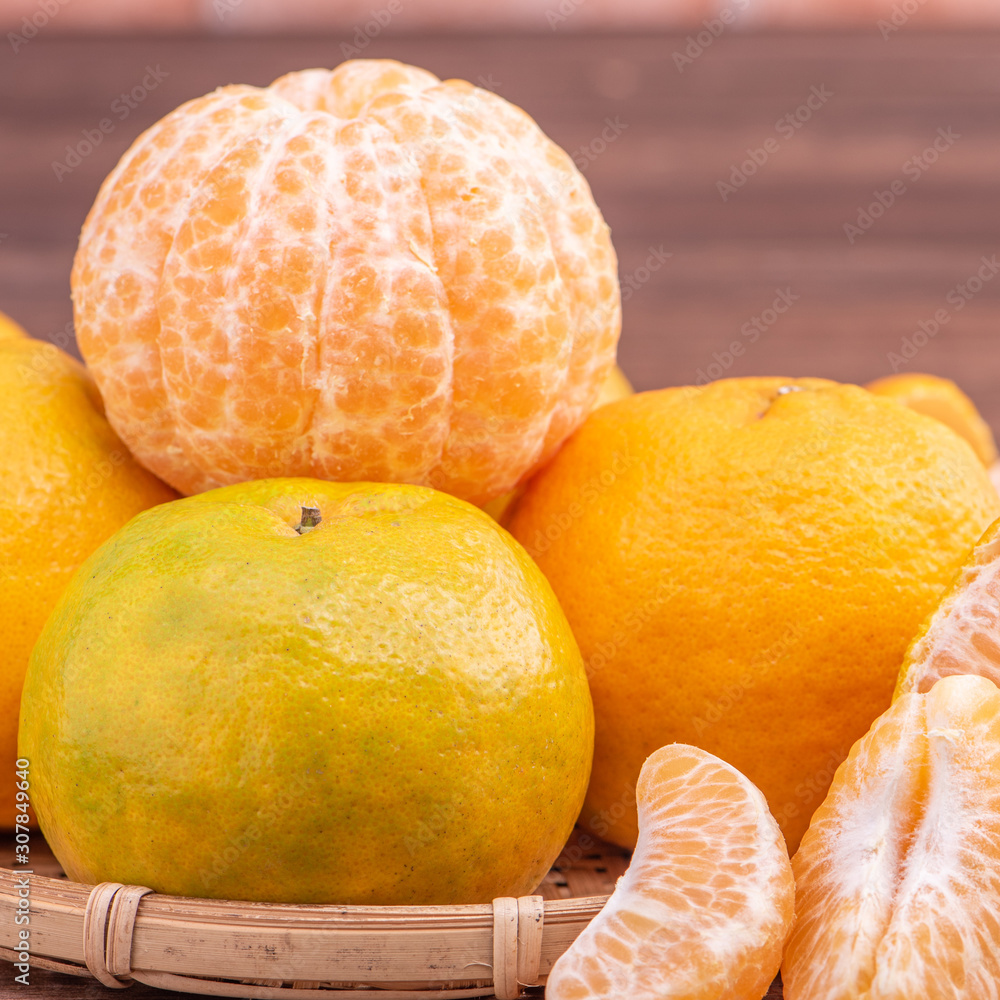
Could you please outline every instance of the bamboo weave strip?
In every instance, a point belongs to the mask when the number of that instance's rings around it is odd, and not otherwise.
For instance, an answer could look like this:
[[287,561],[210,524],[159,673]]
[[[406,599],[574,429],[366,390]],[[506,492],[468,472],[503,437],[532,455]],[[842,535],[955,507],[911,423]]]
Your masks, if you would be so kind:
[[[33,875],[31,881],[32,965],[80,975],[93,975],[108,987],[121,988],[134,980],[159,988],[199,994],[262,998],[365,997],[369,1000],[428,1000],[488,996],[509,1000],[519,995],[522,986],[542,982],[556,960],[601,908],[607,896],[546,900],[538,896],[500,898],[491,905],[418,907],[354,907],[277,905],[163,896],[141,887],[107,883],[94,887]],[[18,899],[15,882],[21,875],[0,867],[0,957],[16,962],[17,939],[13,918]]]

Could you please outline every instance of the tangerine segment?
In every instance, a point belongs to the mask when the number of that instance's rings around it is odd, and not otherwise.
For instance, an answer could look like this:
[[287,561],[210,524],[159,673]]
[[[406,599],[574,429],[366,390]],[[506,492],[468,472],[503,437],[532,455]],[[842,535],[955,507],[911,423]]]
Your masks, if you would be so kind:
[[[398,144],[420,167],[434,236],[432,258],[446,290],[455,342],[451,429],[431,485],[464,497],[474,493],[479,483],[494,483],[497,471],[512,461],[526,473],[543,457],[546,434],[559,401],[565,396],[571,357],[583,326],[575,321],[574,292],[568,285],[550,236],[552,205],[537,197],[529,178],[539,168],[531,150],[515,137],[517,158],[504,151],[514,133],[503,125],[498,106],[507,102],[461,81],[450,81],[410,99],[391,94],[372,101],[367,113],[390,131]],[[576,409],[575,426],[590,409],[597,394],[587,391],[586,410]],[[601,353],[599,386],[608,372],[606,350]],[[533,417],[540,411],[550,415],[543,423]]]
[[84,225],[71,277],[77,340],[104,399],[110,422],[147,468],[170,473],[187,456],[162,376],[159,303],[161,273],[175,233],[186,217],[189,200],[216,163],[220,150],[234,143],[240,135],[272,126],[283,118],[282,110],[267,100],[258,88],[233,85],[182,105],[140,136],[105,180]]
[[386,480],[431,485],[481,504],[504,493],[546,461],[590,410],[611,367],[621,322],[616,260],[606,225],[579,170],[525,113],[487,91],[388,60],[358,60],[336,68],[289,74],[267,88],[229,87],[181,107],[143,134],[106,181],[85,224],[72,275],[79,343],[107,402],[110,420],[140,460],[186,494],[265,475],[308,475],[341,480]]
[[303,110],[325,111],[341,119],[357,118],[370,101],[385,93],[417,94],[439,84],[440,80],[433,74],[423,69],[389,60],[349,60],[333,70],[313,69],[289,73],[273,82],[268,89]]
[[[206,476],[263,479],[289,464],[333,480],[416,478],[441,455],[450,407],[447,385],[452,369],[452,337],[442,282],[417,258],[431,256],[429,219],[420,192],[420,174],[377,124],[362,120],[344,122],[325,114],[311,112],[257,133],[222,159],[203,182],[163,264],[160,299],[162,375],[185,438],[194,447],[187,458]],[[372,206],[379,206],[394,219],[392,227],[373,217]],[[309,203],[315,186],[324,190],[325,198]],[[326,429],[321,437],[309,432],[318,424]]]
[[639,814],[639,838],[630,866],[604,908],[555,964],[545,986],[548,1000],[669,1000],[759,1000],[776,974],[793,915],[793,880],[784,841],[761,793],[744,775],[718,758],[693,746],[674,744],[658,749],[643,765],[636,788]]
[[941,677],[958,674],[974,674],[985,677],[1000,685],[1000,519],[987,529],[958,575],[953,587],[928,618],[907,651],[897,684],[895,697],[912,692],[928,692]]
[[464,106],[473,117],[482,116],[501,124],[517,141],[527,169],[522,172],[541,214],[562,285],[566,291],[573,334],[572,348],[565,355],[569,367],[560,381],[561,391],[555,396],[553,413],[544,437],[542,449],[528,474],[546,463],[581,420],[597,404],[591,386],[603,386],[611,372],[605,360],[615,352],[619,327],[618,314],[617,263],[612,245],[603,233],[605,226],[600,214],[592,209],[591,189],[566,152],[546,137],[527,113],[494,94],[456,80],[447,84],[460,89]]
[[972,675],[943,677],[928,693],[904,695],[875,722],[868,734],[854,745],[792,861],[796,882],[796,922],[784,956],[782,974],[787,1000],[906,1000],[921,998],[968,1000],[997,996],[1000,974],[1000,692],[990,680]]

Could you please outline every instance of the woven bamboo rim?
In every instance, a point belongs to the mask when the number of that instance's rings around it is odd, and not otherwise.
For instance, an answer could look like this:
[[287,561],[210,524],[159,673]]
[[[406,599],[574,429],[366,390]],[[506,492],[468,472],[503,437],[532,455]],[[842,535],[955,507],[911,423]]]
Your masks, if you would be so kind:
[[29,881],[31,966],[75,975],[92,976],[110,988],[124,988],[134,982],[185,993],[253,998],[364,997],[370,1000],[430,1000],[490,996],[514,1000],[524,987],[543,983],[555,961],[605,904],[607,895],[548,900],[539,895],[497,898],[492,904],[455,906],[329,906],[251,903],[166,896],[144,887],[107,883],[91,886],[0,867],[0,958],[17,963],[18,929],[14,919],[25,878]]

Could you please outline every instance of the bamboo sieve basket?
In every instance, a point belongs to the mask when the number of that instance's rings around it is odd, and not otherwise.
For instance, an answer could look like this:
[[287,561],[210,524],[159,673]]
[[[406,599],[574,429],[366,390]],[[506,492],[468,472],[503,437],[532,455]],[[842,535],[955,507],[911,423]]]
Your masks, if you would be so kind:
[[[628,863],[628,853],[576,830],[534,896],[495,899],[492,904],[441,906],[348,906],[269,904],[159,895],[146,888],[107,882],[95,887],[67,881],[37,832],[32,835],[30,876],[16,865],[0,869],[0,959],[17,963],[19,926],[14,923],[23,880],[27,878],[30,906],[30,966],[97,979],[110,988],[121,988],[135,981],[157,988],[204,995],[295,1000],[363,997],[372,1000],[431,1000],[492,996],[512,1000],[527,986],[543,984],[555,961],[600,910]],[[5,859],[14,857],[13,844],[3,842]]]

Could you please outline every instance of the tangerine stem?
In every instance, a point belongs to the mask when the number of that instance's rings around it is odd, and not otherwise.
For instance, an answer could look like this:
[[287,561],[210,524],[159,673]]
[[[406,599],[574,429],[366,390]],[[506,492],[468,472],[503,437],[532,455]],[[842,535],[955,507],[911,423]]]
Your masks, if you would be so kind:
[[322,519],[318,508],[301,506],[301,519],[299,524],[295,526],[295,530],[301,535],[306,533],[314,529],[320,524]]

